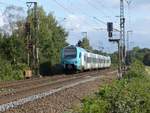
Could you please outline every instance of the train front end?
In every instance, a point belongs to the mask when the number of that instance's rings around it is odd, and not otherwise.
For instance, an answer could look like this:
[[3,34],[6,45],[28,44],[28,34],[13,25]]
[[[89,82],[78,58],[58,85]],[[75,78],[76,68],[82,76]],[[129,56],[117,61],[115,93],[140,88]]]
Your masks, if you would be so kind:
[[62,58],[61,63],[63,64],[65,71],[66,72],[70,72],[78,70],[77,69],[78,64],[77,59],[77,48],[74,46],[69,46],[64,48],[63,48],[62,52],[62,56],[61,60]]

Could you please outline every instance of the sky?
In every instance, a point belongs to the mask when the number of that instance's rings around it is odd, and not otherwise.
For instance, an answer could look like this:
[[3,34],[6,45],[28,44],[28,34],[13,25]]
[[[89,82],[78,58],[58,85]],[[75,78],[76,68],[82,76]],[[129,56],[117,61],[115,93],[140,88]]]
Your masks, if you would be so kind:
[[[39,6],[42,6],[47,13],[53,13],[53,14],[56,18],[59,24],[63,26],[69,34],[68,38],[67,36],[67,41],[71,44],[75,45],[79,39],[80,40],[84,36],[83,32],[87,32],[87,35],[93,48],[98,49],[109,52],[112,52],[117,50],[117,45],[114,43],[109,42],[108,39],[106,27],[106,23],[109,22],[113,22],[114,24],[114,28],[120,29],[119,28],[119,19],[120,11],[119,7],[120,3],[120,0],[0,0],[0,26],[4,25],[4,20],[3,22],[4,17],[2,14],[5,8],[9,5],[14,5],[23,7],[25,11],[27,10],[26,3],[28,1],[37,1]],[[131,31],[132,29],[132,33],[129,33],[130,39],[129,37],[129,42],[130,48],[135,47],[133,46],[138,46],[142,48],[150,48],[150,28],[149,30],[150,22],[150,0],[128,0],[128,3],[130,2],[130,6],[125,0],[124,0],[125,8],[126,27],[126,31],[130,30]],[[114,34],[114,38],[118,38],[120,36],[119,35],[116,31]]]

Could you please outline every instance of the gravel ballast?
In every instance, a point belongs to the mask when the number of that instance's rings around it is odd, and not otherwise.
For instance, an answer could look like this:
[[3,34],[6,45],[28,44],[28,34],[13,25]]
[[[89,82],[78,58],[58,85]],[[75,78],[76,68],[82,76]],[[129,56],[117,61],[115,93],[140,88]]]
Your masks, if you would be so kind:
[[108,76],[97,79],[93,81],[88,82],[79,84],[73,87],[65,89],[50,95],[50,96],[43,97],[39,99],[32,102],[29,102],[23,105],[16,107],[18,108],[10,109],[4,112],[5,113],[64,113],[65,111],[69,111],[75,105],[79,104],[81,99],[85,98],[84,97],[94,93],[95,92],[99,90],[100,86],[101,85],[107,82],[109,83],[110,82],[114,79],[115,79],[115,76]]

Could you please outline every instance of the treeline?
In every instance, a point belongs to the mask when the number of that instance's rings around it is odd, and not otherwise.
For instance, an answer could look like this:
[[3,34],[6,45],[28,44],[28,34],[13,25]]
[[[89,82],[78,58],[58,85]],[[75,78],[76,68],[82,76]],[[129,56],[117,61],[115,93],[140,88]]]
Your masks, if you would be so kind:
[[[27,53],[26,34],[25,23],[27,17],[22,17],[22,8],[18,8],[13,6],[8,6],[4,12],[4,14],[6,18],[8,23],[1,27],[0,40],[0,81],[3,80],[11,80],[22,79],[23,77],[23,71],[28,68],[27,63]],[[68,45],[66,41],[67,33],[64,28],[59,25],[55,18],[51,13],[47,14],[46,13],[43,9],[42,7],[38,7],[38,15],[39,19],[38,24],[39,22],[39,28],[38,32],[37,37],[39,40],[39,44],[40,48],[39,53],[40,63],[40,67],[41,73],[43,73],[47,74],[56,64],[60,63],[60,56],[61,50],[64,46]],[[29,19],[30,17],[30,23],[34,24],[33,23],[33,14],[31,13]],[[31,25],[31,32],[33,28],[33,25]]]
[[138,47],[134,47],[133,50],[132,50],[128,52],[129,56],[129,62],[131,62],[135,60],[136,59],[144,63],[145,65],[150,66],[150,49],[147,48],[141,49]]
[[105,56],[109,55],[111,55],[107,53],[102,51],[102,50],[93,49],[91,45],[90,46],[90,42],[88,38],[89,37],[83,37],[82,40],[79,40],[76,45],[77,46],[83,48],[88,51],[96,54],[105,55]]
[[[26,29],[26,22],[28,18],[31,28],[30,27],[31,37],[34,37],[34,22],[32,8],[29,14],[29,17],[25,16],[25,12],[22,7],[11,6],[7,6],[3,14],[5,18],[5,24],[1,27],[0,28],[0,81],[14,80],[18,80],[24,78],[23,74],[25,70],[29,69],[29,67],[27,64],[27,51],[28,47],[27,42],[27,37],[26,37],[28,29]],[[50,13],[47,14],[43,9],[42,7],[38,7],[37,11],[38,17],[38,27],[37,37],[39,41],[39,48],[40,74],[45,75],[53,74],[58,73],[62,73],[62,68],[60,64],[60,61],[61,49],[69,44],[66,41],[66,36],[67,38],[68,34],[63,27],[59,25],[54,16]],[[77,46],[84,48],[89,51],[98,54],[106,54],[101,51],[95,50],[90,46],[90,43],[87,37],[83,37],[83,39],[79,41],[76,45]]]
[[[126,63],[128,65],[132,64],[133,61],[138,60],[144,64],[145,65],[150,66],[150,49],[146,48],[140,49],[142,48],[136,47],[133,48],[133,49],[127,52]],[[115,53],[111,54],[112,62],[113,65],[117,66],[118,60],[117,55],[119,54],[117,52],[113,52]]]

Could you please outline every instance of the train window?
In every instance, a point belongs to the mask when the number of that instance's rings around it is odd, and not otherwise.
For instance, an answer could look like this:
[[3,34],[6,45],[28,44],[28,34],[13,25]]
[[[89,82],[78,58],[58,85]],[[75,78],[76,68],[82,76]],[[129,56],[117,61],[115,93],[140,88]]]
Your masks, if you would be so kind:
[[68,47],[64,49],[64,58],[66,59],[75,58],[77,53],[77,52],[76,48]]
[[81,58],[81,53],[80,51],[79,58]]
[[96,63],[96,58],[93,58],[93,62]]
[[87,57],[87,62],[90,63],[90,59],[91,58]]
[[90,63],[91,63],[92,59],[91,57],[87,57],[87,62]]
[[96,62],[99,63],[99,59],[97,57]]
[[99,63],[101,63],[101,59],[99,59]]
[[101,63],[101,60],[99,58],[99,63]]
[[84,56],[84,61],[86,62],[87,61],[86,56],[85,54]]

